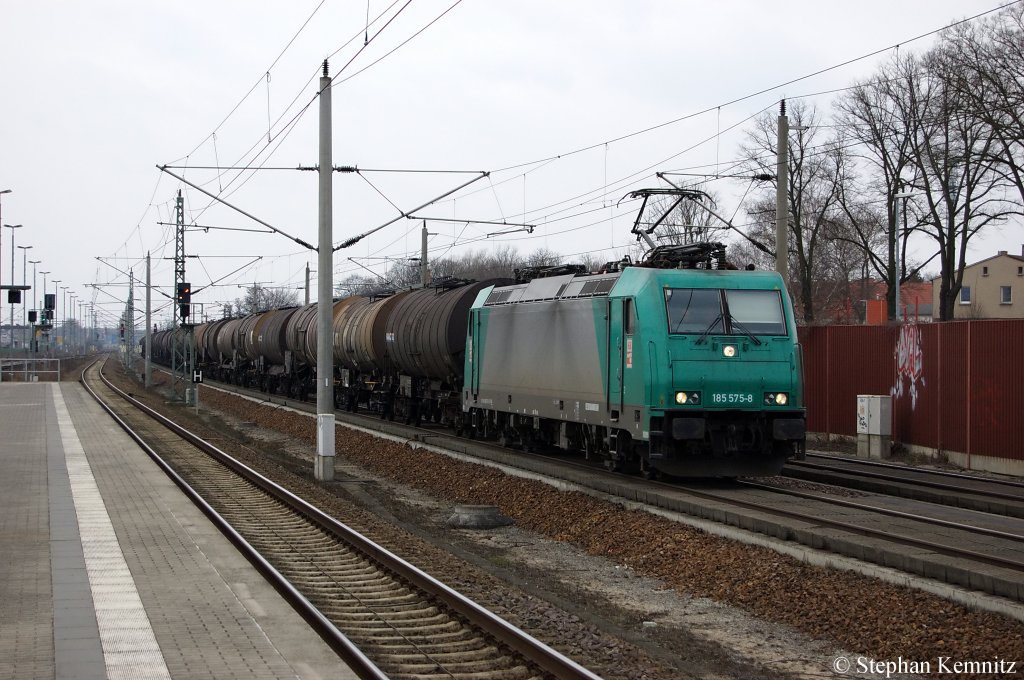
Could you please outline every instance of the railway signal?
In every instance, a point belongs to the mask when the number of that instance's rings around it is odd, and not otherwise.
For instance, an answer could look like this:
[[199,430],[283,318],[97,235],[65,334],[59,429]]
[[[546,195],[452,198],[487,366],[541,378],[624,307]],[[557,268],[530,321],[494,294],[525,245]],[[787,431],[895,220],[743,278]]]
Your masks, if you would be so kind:
[[181,282],[177,284],[177,299],[179,306],[179,315],[183,321],[189,317],[190,313],[191,283]]

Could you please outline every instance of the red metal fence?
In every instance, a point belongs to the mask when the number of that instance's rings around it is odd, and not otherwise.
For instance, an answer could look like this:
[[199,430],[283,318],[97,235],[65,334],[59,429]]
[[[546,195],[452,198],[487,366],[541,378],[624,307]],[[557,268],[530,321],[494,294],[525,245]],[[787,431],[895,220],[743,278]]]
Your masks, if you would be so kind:
[[977,320],[926,324],[908,324],[901,327],[859,326],[801,327],[800,336],[804,352],[808,430],[855,436],[856,398],[858,394],[888,394],[893,396],[893,440],[946,451],[1024,461],[1024,320]]

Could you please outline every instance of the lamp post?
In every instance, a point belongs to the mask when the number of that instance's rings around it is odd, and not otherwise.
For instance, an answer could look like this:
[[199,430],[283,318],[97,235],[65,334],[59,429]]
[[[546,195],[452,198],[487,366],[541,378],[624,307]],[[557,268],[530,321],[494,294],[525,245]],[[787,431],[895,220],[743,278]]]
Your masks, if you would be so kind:
[[74,347],[76,334],[74,325],[75,321],[75,302],[76,294],[70,293],[68,296],[70,300],[71,308],[70,324],[66,323],[66,328],[70,335],[69,347]]
[[[39,260],[32,260],[28,262],[33,264],[33,284],[32,288],[33,292],[33,311],[36,311],[37,315],[37,323],[39,318],[37,302],[37,284],[36,265],[42,262]],[[32,324],[32,329],[29,346],[35,349],[35,324]]]
[[[902,275],[902,264],[900,254],[900,241],[901,233],[897,233],[894,240],[895,260],[895,272],[894,276],[895,282],[895,319],[898,324],[902,322],[902,314],[900,302],[900,287]],[[903,233],[907,232],[907,200],[912,197],[919,195],[920,192],[905,191],[897,193],[893,195],[894,199],[903,199]]]
[[[11,189],[5,189],[0,191],[0,225],[2,225],[2,199],[3,195],[13,192]],[[2,229],[0,229],[0,255],[2,255]],[[0,283],[2,283],[2,278],[0,278]]]
[[67,287],[62,287],[57,284],[63,282],[60,280],[54,280],[55,288],[55,294],[57,293],[58,289],[63,291],[63,312],[61,316],[62,325],[61,340],[62,338],[61,349],[66,348],[67,342],[66,334],[67,330],[66,316],[67,310],[66,302],[67,298]]
[[[23,226],[24,225],[19,224],[17,225],[2,225],[12,230],[11,235],[12,242],[11,255],[11,286],[14,287],[15,259],[15,239],[14,230]],[[14,334],[13,330],[14,326],[14,303],[10,302],[10,346],[13,350],[14,344]]]
[[26,294],[22,300],[23,317],[22,322],[22,349],[25,350],[25,325],[27,321],[26,306],[27,308],[27,291],[24,290],[27,283],[27,250],[32,248],[34,246],[19,246],[17,247],[23,251],[23,275],[22,292]]
[[33,310],[38,310],[37,301],[37,270],[36,265],[42,262],[39,260],[29,260],[28,263],[33,264]]
[[[51,323],[51,331],[44,331],[44,337],[46,340],[46,348],[45,350],[48,354],[50,350],[50,339],[52,332],[52,319],[50,319]],[[43,275],[44,283],[43,287],[44,299],[44,308],[47,291],[47,276],[50,272],[49,270],[47,271],[42,271],[39,273]]]

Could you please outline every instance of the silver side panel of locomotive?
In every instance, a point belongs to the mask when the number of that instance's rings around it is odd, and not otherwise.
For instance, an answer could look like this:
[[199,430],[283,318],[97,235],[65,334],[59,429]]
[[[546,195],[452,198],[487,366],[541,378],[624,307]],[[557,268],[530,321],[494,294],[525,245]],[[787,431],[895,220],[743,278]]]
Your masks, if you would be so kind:
[[[580,283],[567,276],[535,280],[526,285],[493,289],[487,297],[486,307],[478,301],[480,323],[474,332],[472,351],[481,353],[467,362],[474,374],[465,376],[464,409],[476,408],[536,417],[608,425],[606,382],[602,372],[608,365],[606,346],[608,297],[578,297]],[[610,276],[602,290],[605,296],[615,281]]]

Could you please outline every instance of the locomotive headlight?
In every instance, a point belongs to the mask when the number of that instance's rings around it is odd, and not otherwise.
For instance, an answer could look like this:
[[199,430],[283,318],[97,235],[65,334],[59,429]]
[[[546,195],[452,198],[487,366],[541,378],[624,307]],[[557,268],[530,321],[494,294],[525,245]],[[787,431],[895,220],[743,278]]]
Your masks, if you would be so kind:
[[684,392],[686,391],[680,391],[675,393],[675,402],[680,405],[687,405],[685,404],[695,405],[701,403],[701,393],[698,391]]
[[688,395],[684,392],[676,392],[675,396],[675,400],[677,404],[686,404],[688,400]]
[[786,405],[788,402],[788,394],[784,392],[780,392],[776,393],[765,393],[764,404],[769,405],[775,404],[778,405]]
[[723,356],[730,358],[736,356],[737,351],[736,346],[732,345],[723,345]]

